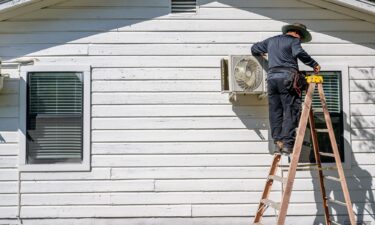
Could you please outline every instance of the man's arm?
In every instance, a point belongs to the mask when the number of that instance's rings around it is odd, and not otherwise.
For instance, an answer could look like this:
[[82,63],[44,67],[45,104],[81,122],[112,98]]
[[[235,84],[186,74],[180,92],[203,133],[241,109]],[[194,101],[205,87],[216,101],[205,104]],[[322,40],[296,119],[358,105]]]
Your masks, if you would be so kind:
[[298,58],[299,59],[305,64],[313,68],[315,73],[319,73],[320,69],[320,67],[318,63],[302,48],[300,41],[296,39],[292,44],[292,50],[293,56]]
[[252,55],[257,56],[263,55],[267,53],[267,51],[268,39],[264,40],[265,41],[255,43],[251,48],[251,51]]

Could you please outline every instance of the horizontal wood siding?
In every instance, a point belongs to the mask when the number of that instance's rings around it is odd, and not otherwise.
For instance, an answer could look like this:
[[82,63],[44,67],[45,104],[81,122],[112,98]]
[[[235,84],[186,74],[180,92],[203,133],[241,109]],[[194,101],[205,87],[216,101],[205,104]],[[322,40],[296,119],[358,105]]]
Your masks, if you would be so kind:
[[[25,225],[74,224],[84,225],[99,224],[130,224],[134,225],[153,224],[209,225],[226,224],[242,225],[249,224],[255,212],[272,158],[270,154],[273,146],[269,131],[267,100],[253,96],[239,97],[240,102],[231,103],[227,94],[221,93],[220,72],[220,59],[231,54],[249,54],[252,44],[280,33],[281,26],[295,22],[305,23],[312,31],[313,41],[303,46],[323,67],[327,65],[341,65],[349,67],[350,82],[342,91],[349,92],[350,110],[349,118],[351,129],[352,167],[346,172],[353,202],[357,211],[365,221],[374,221],[373,215],[375,187],[372,181],[375,176],[375,71],[375,26],[371,23],[296,0],[265,0],[261,1],[243,0],[200,0],[197,15],[169,15],[169,0],[70,0],[0,22],[0,54],[4,61],[23,56],[37,57],[36,65],[91,65],[92,115],[91,172],[22,172],[18,183],[18,162],[19,146],[19,74],[16,68],[5,70],[12,75],[6,81],[0,98],[0,224],[15,224],[18,211]],[[287,219],[287,224],[316,224],[324,220],[316,173],[298,171]],[[327,182],[328,194],[342,200],[337,183]],[[337,220],[343,222],[345,209],[334,206],[330,207]],[[274,200],[279,201],[282,187],[277,183],[271,195]],[[266,217],[266,221],[274,224],[274,218]],[[266,216],[273,216],[273,211],[269,210]]]

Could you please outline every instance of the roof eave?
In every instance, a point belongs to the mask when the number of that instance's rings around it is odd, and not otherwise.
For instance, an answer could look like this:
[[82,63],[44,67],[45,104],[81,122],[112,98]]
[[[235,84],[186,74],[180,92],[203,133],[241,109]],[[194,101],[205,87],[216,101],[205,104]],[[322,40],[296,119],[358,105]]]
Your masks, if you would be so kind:
[[325,1],[340,5],[346,7],[351,8],[357,11],[358,11],[371,15],[375,16],[375,4],[372,3],[367,1],[355,0],[323,0]]
[[6,2],[2,4],[0,4],[0,13],[5,12],[9,10],[13,10],[13,9],[21,7],[26,5],[31,4],[38,1],[42,1],[40,0],[11,0],[13,1]]

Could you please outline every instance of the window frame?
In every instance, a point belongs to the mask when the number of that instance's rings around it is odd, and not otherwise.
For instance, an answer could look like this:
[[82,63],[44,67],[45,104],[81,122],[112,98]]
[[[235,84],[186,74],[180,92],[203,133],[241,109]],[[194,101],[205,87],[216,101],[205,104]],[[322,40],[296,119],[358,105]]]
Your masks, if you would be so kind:
[[[344,169],[351,169],[352,156],[351,137],[350,131],[351,127],[350,114],[350,99],[349,84],[350,86],[349,79],[349,65],[333,65],[321,64],[322,70],[320,71],[328,71],[341,72],[341,77],[342,109],[343,125],[342,123],[343,129],[343,141],[344,153],[345,161],[341,163]],[[312,69],[305,65],[300,64],[300,70],[307,71],[311,71]],[[335,166],[336,164],[332,162],[328,163],[322,163],[322,165],[327,166]],[[286,159],[281,161],[284,164],[288,164],[288,160]],[[309,163],[300,163],[303,164],[311,164]],[[317,89],[314,90],[317,91]]]
[[[20,73],[19,110],[19,134],[20,138],[19,167],[19,171],[90,171],[91,167],[91,66],[60,65],[62,66],[30,66],[22,67]],[[27,91],[28,73],[32,72],[69,72],[82,73],[83,77],[83,138],[82,161],[79,163],[61,163],[39,164],[28,164],[27,161],[26,143],[27,121]]]

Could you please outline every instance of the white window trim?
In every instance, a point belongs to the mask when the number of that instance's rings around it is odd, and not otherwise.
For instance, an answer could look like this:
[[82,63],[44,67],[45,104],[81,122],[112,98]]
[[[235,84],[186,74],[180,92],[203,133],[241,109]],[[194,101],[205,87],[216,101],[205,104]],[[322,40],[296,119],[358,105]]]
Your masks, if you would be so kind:
[[[27,66],[21,68],[20,75],[19,116],[20,127],[19,130],[20,142],[19,165],[19,170],[22,171],[89,171],[91,168],[91,136],[90,138],[91,130],[91,66],[72,66],[66,65],[64,66]],[[79,72],[83,74],[84,89],[83,110],[83,159],[81,163],[72,163],[50,164],[26,164],[26,118],[27,114],[26,109],[26,105],[27,101],[26,96],[27,74],[30,72]]]
[[[351,136],[350,131],[351,127],[350,114],[350,101],[349,84],[350,86],[349,79],[349,65],[330,65],[320,64],[323,71],[336,71],[341,72],[342,98],[342,109],[344,114],[343,117],[343,126],[344,148],[344,154],[345,160],[342,164],[344,169],[351,169],[352,165],[351,166],[352,160],[352,152],[353,152],[351,144]],[[300,70],[312,71],[312,68],[311,68],[304,65],[300,66]],[[327,166],[335,166],[335,163],[322,163],[322,165]],[[288,160],[286,159],[281,161],[284,164],[288,164]]]

